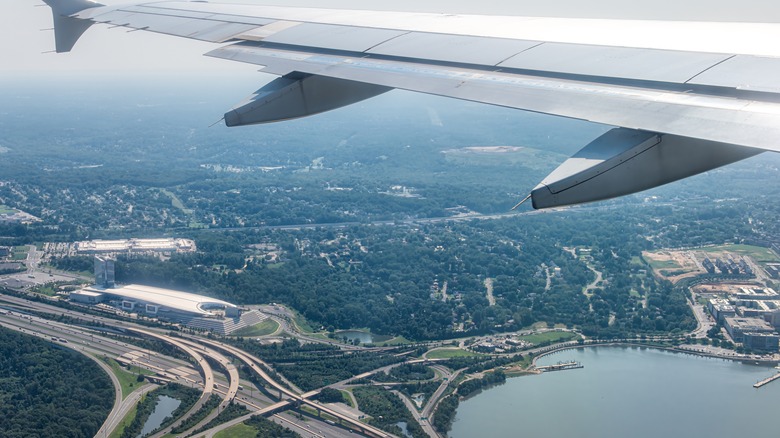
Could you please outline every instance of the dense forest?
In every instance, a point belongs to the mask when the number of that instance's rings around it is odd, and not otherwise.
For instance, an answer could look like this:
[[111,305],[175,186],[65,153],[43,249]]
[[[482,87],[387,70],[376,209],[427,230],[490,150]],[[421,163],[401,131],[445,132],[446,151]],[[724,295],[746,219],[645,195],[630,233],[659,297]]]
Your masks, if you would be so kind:
[[93,437],[111,410],[114,399],[114,388],[108,376],[95,362],[74,351],[31,336],[25,335],[0,327],[0,436],[5,437]]
[[[199,253],[175,255],[165,262],[153,258],[121,257],[116,268],[118,280],[196,291],[241,304],[282,302],[329,330],[366,327],[376,334],[399,335],[416,340],[449,338],[453,336],[515,330],[541,321],[581,328],[586,335],[594,337],[614,337],[632,333],[680,332],[691,329],[695,322],[687,307],[683,292],[653,278],[640,258],[642,250],[652,248],[653,244],[640,234],[631,210],[612,214],[635,225],[606,223],[599,213],[585,211],[468,222],[396,225],[379,227],[356,225],[338,229],[272,230],[199,234]],[[251,248],[260,244],[278,246],[281,256],[271,263]],[[590,298],[581,291],[595,279],[591,268],[601,270],[605,281],[594,288]],[[588,264],[565,249],[585,247],[590,252]],[[494,302],[488,301],[485,280],[491,278]],[[62,266],[75,263],[64,259]]]
[[372,417],[369,421],[369,424],[380,428],[397,436],[407,436],[401,429],[402,424],[407,432],[414,438],[422,438],[427,436],[420,425],[414,419],[412,415],[398,396],[387,390],[376,386],[362,386],[354,389],[353,393],[361,410]]

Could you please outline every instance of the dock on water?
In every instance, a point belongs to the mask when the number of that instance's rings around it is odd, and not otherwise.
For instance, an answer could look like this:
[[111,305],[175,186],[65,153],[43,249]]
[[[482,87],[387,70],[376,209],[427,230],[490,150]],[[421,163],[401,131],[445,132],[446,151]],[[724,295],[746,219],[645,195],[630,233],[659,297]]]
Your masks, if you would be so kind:
[[565,370],[583,368],[585,367],[579,362],[571,361],[573,362],[559,362],[556,364],[544,366],[540,366],[536,367],[536,369],[543,372]]
[[779,373],[760,381],[753,385],[754,388],[759,388],[778,379],[780,379],[780,373]]

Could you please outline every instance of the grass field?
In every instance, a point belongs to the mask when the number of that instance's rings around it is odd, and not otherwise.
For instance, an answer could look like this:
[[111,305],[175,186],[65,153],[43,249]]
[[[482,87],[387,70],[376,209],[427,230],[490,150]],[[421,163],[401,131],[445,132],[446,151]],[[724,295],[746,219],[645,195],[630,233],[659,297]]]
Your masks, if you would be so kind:
[[12,260],[17,261],[26,260],[28,255],[28,250],[30,249],[26,246],[18,246],[13,248],[12,256]]
[[165,189],[160,189],[160,191],[171,199],[171,205],[175,208],[179,209],[183,214],[188,215],[192,215],[192,210],[186,208],[182,201],[179,199],[177,195]]
[[16,210],[5,205],[0,205],[0,215],[12,215],[18,212]]
[[347,390],[339,390],[342,394],[344,399],[343,403],[349,406],[354,408],[355,407],[352,401],[351,392]]
[[275,321],[269,318],[268,318],[260,323],[250,327],[247,327],[232,333],[231,336],[253,337],[270,335],[278,330],[279,324]]
[[778,262],[780,259],[773,251],[767,248],[757,246],[737,244],[738,245],[726,245],[701,248],[701,251],[710,253],[725,252],[730,252],[739,254],[749,256],[757,262]]
[[29,290],[37,293],[51,297],[56,295],[56,292],[55,287],[49,284],[44,284],[46,285],[35,286]]
[[[139,374],[129,372],[116,361],[110,358],[106,363],[109,365],[119,381],[122,389],[122,399],[126,398],[133,391],[146,384],[145,382],[137,382],[137,375]],[[151,374],[148,370],[140,369],[141,375],[142,374],[147,375]],[[140,370],[138,367],[133,367],[134,371]]]
[[549,342],[553,343],[558,342],[562,342],[579,339],[580,337],[578,334],[569,332],[561,332],[553,331],[551,332],[545,332],[528,335],[519,337],[520,339],[533,344],[539,344],[545,342]]
[[457,348],[443,348],[439,349],[436,349],[429,352],[426,357],[430,359],[447,359],[457,357],[469,357],[480,356],[479,354],[471,352]]
[[376,346],[389,346],[409,344],[413,342],[407,339],[402,336],[398,336],[389,339],[385,341],[380,341],[372,343]]
[[253,427],[242,423],[239,424],[224,430],[216,434],[214,438],[256,438],[258,431]]
[[312,324],[302,315],[297,312],[293,311],[294,315],[294,322],[298,329],[304,333],[314,333],[315,331]]
[[647,262],[653,269],[657,271],[663,269],[680,269],[682,268],[678,263],[673,260],[657,260],[650,258]]

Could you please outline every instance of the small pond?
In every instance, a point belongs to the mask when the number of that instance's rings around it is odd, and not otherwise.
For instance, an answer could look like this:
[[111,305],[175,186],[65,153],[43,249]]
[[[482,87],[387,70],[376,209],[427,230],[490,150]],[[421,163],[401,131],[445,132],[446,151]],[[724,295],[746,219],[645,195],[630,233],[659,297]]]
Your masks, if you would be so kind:
[[152,413],[147,420],[142,429],[141,434],[136,438],[139,438],[151,432],[162,424],[164,420],[168,417],[178,408],[181,403],[180,400],[168,396],[162,395],[157,398],[157,403]]
[[347,330],[343,331],[339,331],[334,333],[336,339],[341,340],[346,337],[350,343],[357,339],[361,344],[365,344],[383,342],[390,340],[393,337],[381,335],[375,335],[369,332],[362,331],[356,330]]

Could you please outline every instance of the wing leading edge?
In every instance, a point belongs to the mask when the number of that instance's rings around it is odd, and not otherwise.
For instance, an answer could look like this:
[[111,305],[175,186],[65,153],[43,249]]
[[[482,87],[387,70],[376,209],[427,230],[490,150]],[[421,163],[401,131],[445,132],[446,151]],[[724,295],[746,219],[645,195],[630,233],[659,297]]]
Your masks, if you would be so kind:
[[[348,105],[396,88],[590,121],[619,127],[591,143],[551,174],[530,194],[535,208],[575,204],[634,193],[750,157],[765,150],[780,152],[780,58],[763,44],[780,34],[780,25],[703,23],[615,23],[610,20],[569,20],[466,16],[213,4],[202,2],[158,2],[112,7],[81,0],[43,0],[53,8],[58,53],[70,50],[87,27],[99,23],[225,44],[206,55],[263,66],[264,71],[280,76],[224,115],[227,126],[243,126],[306,116]],[[700,41],[685,42],[676,34],[692,26],[704,33]],[[601,31],[572,37],[571,28],[588,24]],[[680,47],[695,47],[703,51],[669,50],[669,38]],[[660,34],[630,38],[636,32],[646,32],[654,24]],[[716,44],[727,30],[740,31],[726,43]],[[548,29],[557,25],[558,35]],[[578,38],[592,44],[574,43]]]

